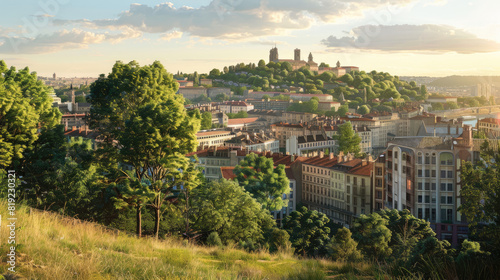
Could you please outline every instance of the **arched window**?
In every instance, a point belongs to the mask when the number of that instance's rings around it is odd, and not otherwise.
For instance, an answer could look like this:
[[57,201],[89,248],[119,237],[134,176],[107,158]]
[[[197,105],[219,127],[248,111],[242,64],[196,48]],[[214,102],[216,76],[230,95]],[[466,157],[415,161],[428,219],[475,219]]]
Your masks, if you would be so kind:
[[453,165],[453,163],[454,157],[452,153],[446,152],[444,152],[440,154],[440,164],[443,165]]

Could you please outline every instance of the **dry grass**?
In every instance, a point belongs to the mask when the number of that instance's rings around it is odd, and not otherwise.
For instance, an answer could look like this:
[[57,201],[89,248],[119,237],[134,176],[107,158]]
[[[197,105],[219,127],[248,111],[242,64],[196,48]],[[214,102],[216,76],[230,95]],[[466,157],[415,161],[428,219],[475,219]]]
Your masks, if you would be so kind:
[[[323,260],[301,260],[292,255],[289,250],[283,250],[276,254],[265,252],[248,253],[233,247],[227,247],[223,249],[191,245],[174,238],[159,241],[149,238],[139,239],[95,224],[62,217],[53,213],[34,211],[30,214],[28,208],[20,206],[17,211],[18,227],[16,233],[18,245],[17,276],[32,279],[197,279],[324,279],[327,271],[336,263]],[[0,273],[7,277],[6,253],[7,247],[5,238],[8,234],[7,226],[2,226],[0,230],[1,257]],[[0,211],[5,225],[7,213],[6,201],[0,200]]]

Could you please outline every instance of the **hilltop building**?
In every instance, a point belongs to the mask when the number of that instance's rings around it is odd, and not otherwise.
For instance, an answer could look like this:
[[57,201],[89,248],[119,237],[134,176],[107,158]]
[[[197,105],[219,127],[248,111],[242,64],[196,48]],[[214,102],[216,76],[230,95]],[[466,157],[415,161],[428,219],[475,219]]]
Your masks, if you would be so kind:
[[303,60],[301,60],[301,50],[299,49],[295,49],[294,52],[294,59],[279,59],[279,56],[277,47],[273,47],[270,51],[269,61],[277,63],[288,62],[292,65],[293,70],[297,70],[301,68],[302,67],[308,67],[312,71],[318,71],[318,65],[317,63],[313,61],[313,57],[312,53],[309,53],[308,60],[307,62]]

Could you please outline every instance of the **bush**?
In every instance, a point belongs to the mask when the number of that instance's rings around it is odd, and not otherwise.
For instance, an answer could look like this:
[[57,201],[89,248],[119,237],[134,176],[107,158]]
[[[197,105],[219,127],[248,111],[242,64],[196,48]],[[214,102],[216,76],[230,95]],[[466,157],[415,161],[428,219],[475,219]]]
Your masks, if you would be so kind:
[[217,232],[211,232],[208,237],[206,243],[208,246],[215,247],[222,247],[222,242]]

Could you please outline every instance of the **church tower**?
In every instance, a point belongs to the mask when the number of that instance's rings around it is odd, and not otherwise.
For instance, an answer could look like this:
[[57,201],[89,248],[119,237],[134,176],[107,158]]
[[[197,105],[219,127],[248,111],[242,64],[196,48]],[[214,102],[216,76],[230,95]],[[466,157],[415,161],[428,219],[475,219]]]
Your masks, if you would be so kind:
[[277,62],[279,58],[278,54],[278,50],[276,46],[270,50],[269,62]]
[[310,53],[308,58],[308,62],[313,62],[313,58],[312,53]]
[[296,48],[294,52],[294,59],[295,61],[299,61],[301,60],[300,57],[300,51],[301,53],[300,49]]

